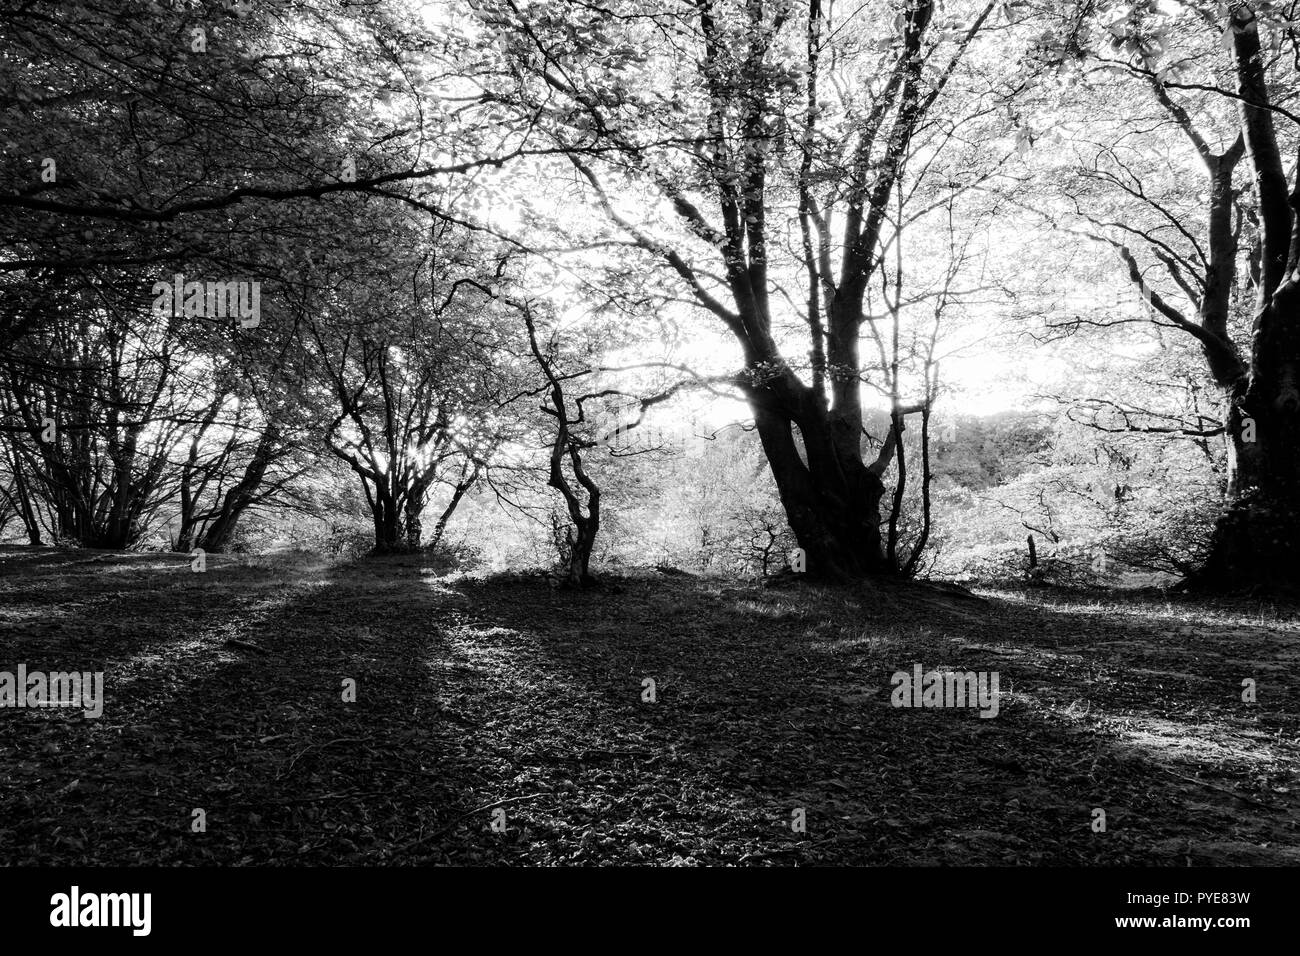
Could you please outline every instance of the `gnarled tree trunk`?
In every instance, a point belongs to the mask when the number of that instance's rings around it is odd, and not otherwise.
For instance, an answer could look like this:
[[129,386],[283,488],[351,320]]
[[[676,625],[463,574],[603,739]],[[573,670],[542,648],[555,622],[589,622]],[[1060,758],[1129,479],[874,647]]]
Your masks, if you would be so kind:
[[[556,429],[551,445],[548,466],[548,485],[561,493],[572,525],[566,532],[566,554],[565,583],[574,586],[586,586],[595,582],[590,570],[590,562],[600,525],[601,513],[601,490],[585,470],[581,452],[584,443],[570,429],[579,419],[571,417],[561,380],[540,347],[530,307],[524,303],[521,308],[528,334],[531,351],[549,386],[551,406],[542,405],[542,411],[555,418]],[[580,493],[563,473],[566,457],[575,482],[586,495],[585,513]]]

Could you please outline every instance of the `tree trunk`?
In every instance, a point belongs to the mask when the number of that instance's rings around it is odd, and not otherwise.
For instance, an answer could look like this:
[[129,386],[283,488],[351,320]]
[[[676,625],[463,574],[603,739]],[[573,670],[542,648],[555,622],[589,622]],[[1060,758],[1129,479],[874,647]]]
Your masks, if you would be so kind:
[[[590,560],[600,525],[601,490],[585,470],[581,452],[582,443],[569,429],[576,422],[570,415],[561,379],[539,345],[535,323],[529,306],[525,303],[521,307],[534,359],[550,384],[551,409],[543,406],[541,410],[555,417],[556,427],[549,456],[548,485],[561,493],[573,527],[565,534],[568,546],[566,584],[583,587],[595,582],[589,571]],[[580,495],[564,474],[563,466],[566,456],[576,484],[587,496],[585,514]]]
[[599,525],[598,512],[596,518],[584,520],[576,525],[576,536],[569,534],[569,557],[565,583],[575,586],[587,586],[594,582],[589,570],[590,560],[594,547]]
[[422,497],[412,494],[407,497],[405,508],[405,521],[404,532],[406,548],[411,551],[417,551],[420,546],[422,535],[422,522],[420,517],[422,510]]
[[1296,227],[1300,205],[1300,183],[1289,192],[1273,123],[1257,21],[1252,6],[1243,3],[1231,15],[1240,114],[1247,153],[1254,169],[1262,233],[1257,307],[1249,366],[1228,388],[1229,495],[1227,505],[1215,527],[1208,559],[1191,579],[1193,586],[1213,590],[1300,589],[1300,518],[1295,509],[1300,496],[1300,320],[1300,234]]
[[19,457],[15,453],[11,458],[15,484],[15,491],[20,507],[20,512],[30,544],[34,546],[42,545],[40,522],[32,503],[31,496]]
[[758,433],[774,477],[787,519],[800,548],[804,551],[809,575],[833,579],[847,579],[885,571],[880,532],[880,501],[884,493],[884,484],[863,462],[856,449],[847,454],[832,441],[830,425],[824,418],[819,422],[804,420],[803,432],[809,461],[805,464],[795,443],[792,422],[760,406],[754,408]]
[[1300,458],[1300,398],[1300,342],[1296,333],[1298,288],[1290,278],[1277,289],[1259,318],[1251,374],[1242,394],[1232,396],[1228,419],[1229,456],[1228,501],[1213,533],[1210,554],[1192,584],[1211,590],[1292,589],[1300,587]]
[[429,544],[430,550],[436,549],[440,544],[448,524],[456,509],[466,493],[479,478],[480,466],[475,464],[469,476],[465,478],[465,472],[468,466],[462,467],[461,478],[454,487],[452,498],[437,520]]
[[258,445],[239,482],[227,491],[217,517],[205,528],[198,545],[208,552],[219,553],[226,551],[242,516],[253,502],[257,489],[261,486],[268,468],[275,455],[281,436],[280,426],[270,422],[259,440]]
[[404,537],[402,533],[401,510],[394,499],[381,487],[376,490],[372,508],[375,537],[375,551],[382,553],[400,551],[404,549]]

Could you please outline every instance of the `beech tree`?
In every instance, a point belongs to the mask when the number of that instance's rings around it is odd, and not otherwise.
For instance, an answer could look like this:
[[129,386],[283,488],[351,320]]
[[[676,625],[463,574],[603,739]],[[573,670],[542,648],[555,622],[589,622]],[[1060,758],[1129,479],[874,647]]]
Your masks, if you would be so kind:
[[[293,309],[300,323],[309,401],[316,407],[325,446],[359,478],[372,515],[376,550],[412,550],[424,544],[423,513],[436,487],[446,487],[451,497],[435,527],[436,539],[500,442],[500,419],[488,411],[495,382],[493,355],[499,347],[499,333],[478,310],[479,289],[492,280],[492,269],[477,258],[477,248],[464,235],[444,230],[423,237],[410,212],[381,223],[373,206],[352,209],[356,223],[368,225],[351,237],[351,248],[322,252],[321,262],[303,271]],[[376,275],[369,262],[386,261],[384,273]]]
[[128,548],[138,541],[150,517],[166,499],[175,476],[168,456],[177,438],[186,428],[192,394],[181,378],[183,359],[172,346],[168,319],[158,319],[141,331],[131,312],[147,310],[147,303],[118,275],[117,283],[84,289],[76,287],[50,307],[60,320],[29,336],[7,358],[0,380],[0,401],[12,426],[8,433],[15,471],[42,504],[27,519],[46,522],[53,539],[98,548]]
[[[876,452],[864,442],[863,388],[873,364],[860,353],[871,283],[881,274],[882,249],[891,232],[887,209],[897,191],[910,192],[953,130],[926,125],[1000,3],[950,4],[942,14],[932,0],[870,4],[870,10],[834,11],[820,3],[702,0],[646,5],[635,0],[596,8],[570,2],[544,11],[505,0],[476,5],[481,20],[506,47],[508,61],[489,95],[545,122],[547,131],[614,228],[610,240],[632,243],[670,270],[696,305],[729,329],[743,356],[743,371],[733,379],[749,404],[791,528],[814,575],[846,577],[899,571],[901,564],[882,536],[883,475],[898,453],[902,408]],[[789,352],[799,325],[807,352]],[[625,199],[632,192],[643,200],[635,213]]]
[[[1122,118],[1139,138],[1148,118],[1155,124],[1145,161],[1129,147],[1104,144],[1082,174],[1122,201],[1110,218],[1077,193],[1073,217],[1084,221],[1081,230],[1113,248],[1128,283],[1145,303],[1146,319],[1186,334],[1201,353],[1204,373],[1222,396],[1217,409],[1188,405],[1179,416],[1141,404],[1090,399],[1094,426],[1200,441],[1221,435],[1226,456],[1223,511],[1193,582],[1202,587],[1232,589],[1300,585],[1300,556],[1293,505],[1300,485],[1297,430],[1300,426],[1300,342],[1295,332],[1300,260],[1300,225],[1294,169],[1288,181],[1284,151],[1297,149],[1297,117],[1285,106],[1296,96],[1293,26],[1271,4],[1239,2],[1226,7],[1189,2],[1171,10],[1154,4],[1081,6],[1054,52],[1066,62],[1092,47],[1085,69],[1099,63],[1121,86],[1093,88],[1093,96],[1138,96]],[[1113,326],[1134,320],[1127,315],[1094,323]],[[1199,182],[1189,181],[1180,170],[1197,168]],[[1188,165],[1172,159],[1178,152],[1192,158]]]
[[1205,351],[1217,378],[1226,388],[1229,408],[1226,420],[1235,472],[1226,513],[1220,521],[1200,581],[1215,586],[1300,585],[1300,521],[1295,506],[1300,497],[1300,296],[1300,171],[1292,161],[1292,183],[1288,184],[1266,73],[1258,19],[1252,4],[1240,4],[1229,14],[1243,136],[1254,172],[1260,230],[1255,312],[1248,356],[1224,347],[1221,327],[1211,328],[1218,340]]

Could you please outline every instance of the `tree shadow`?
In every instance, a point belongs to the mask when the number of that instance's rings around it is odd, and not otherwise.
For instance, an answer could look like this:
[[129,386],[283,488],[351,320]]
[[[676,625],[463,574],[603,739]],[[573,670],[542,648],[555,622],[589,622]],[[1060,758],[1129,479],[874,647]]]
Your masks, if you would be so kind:
[[[16,589],[0,581],[14,608],[48,607],[79,648],[95,648],[106,671],[106,713],[97,721],[66,712],[0,712],[0,741],[11,758],[0,773],[0,837],[8,862],[123,864],[540,863],[1091,864],[1288,861],[1298,824],[1295,799],[1276,790],[1295,777],[1295,620],[1256,625],[1216,618],[1212,610],[997,601],[987,610],[942,609],[846,588],[778,591],[706,579],[626,578],[600,590],[556,591],[534,578],[439,577],[412,557],[341,565],[252,563],[176,585],[168,568],[60,591],[68,575],[53,565]],[[998,671],[1003,700],[992,720],[962,709],[907,709],[890,706],[891,675],[918,663],[927,669]],[[1253,709],[1240,701],[1241,667],[1248,661],[1260,675],[1261,701]],[[18,648],[35,661],[40,641],[28,634]],[[343,680],[356,680],[356,702],[343,701]],[[205,811],[206,832],[193,831],[195,808]]]
[[[487,653],[564,691],[560,702],[537,699],[533,707],[550,709],[546,737],[573,752],[595,749],[647,751],[617,770],[628,797],[606,804],[592,823],[595,833],[647,838],[657,812],[687,817],[676,845],[700,863],[767,858],[825,863],[1023,863],[1294,862],[1289,851],[1268,844],[1295,842],[1295,800],[1275,790],[1293,778],[1295,750],[1274,737],[1295,732],[1295,685],[1273,664],[1255,659],[1256,670],[1274,667],[1274,696],[1270,710],[1243,709],[1236,664],[1206,657],[1207,639],[1182,649],[1178,672],[1151,665],[1170,662],[1158,643],[1159,621],[1083,612],[1077,605],[1037,607],[998,602],[985,614],[907,606],[905,598],[883,610],[876,594],[809,588],[788,594],[707,582],[628,581],[617,594],[550,594],[539,586],[516,585],[516,602],[496,601],[487,587],[476,609],[493,623],[466,637]],[[999,671],[1004,699],[998,717],[982,720],[973,711],[890,707],[891,674],[917,663],[928,669]],[[645,771],[683,792],[673,808],[633,798]],[[1174,752],[1124,728],[1158,719],[1186,744]],[[1209,737],[1254,724],[1258,726],[1233,764]],[[577,789],[598,786],[613,771],[583,763]],[[1268,776],[1267,793],[1231,789],[1232,776]],[[1093,646],[1103,638],[1126,646],[1117,659]],[[655,680],[656,702],[641,699],[646,678]],[[801,808],[809,830],[803,837],[791,828]],[[531,722],[509,729],[515,740],[533,733]]]
[[[185,587],[207,596],[181,611],[156,604],[146,640],[111,617],[86,619],[78,602],[61,620],[96,632],[95,640],[81,635],[69,647],[93,646],[105,673],[105,714],[95,721],[69,711],[0,711],[0,733],[8,755],[0,801],[0,839],[7,848],[6,863],[197,864],[363,862],[440,825],[483,786],[460,736],[456,715],[441,705],[439,674],[427,664],[443,654],[437,622],[419,611],[434,611],[437,603],[425,599],[417,578],[387,570],[381,579],[361,565],[314,566],[280,580],[277,569],[253,566],[232,574],[208,573]],[[162,595],[127,580],[125,597],[110,608],[93,605],[99,615],[125,609],[144,618]],[[344,680],[356,681],[355,702],[344,701]],[[179,612],[190,631],[168,635]],[[401,599],[403,593],[422,595],[415,607]],[[202,810],[205,830],[197,833],[195,810]]]

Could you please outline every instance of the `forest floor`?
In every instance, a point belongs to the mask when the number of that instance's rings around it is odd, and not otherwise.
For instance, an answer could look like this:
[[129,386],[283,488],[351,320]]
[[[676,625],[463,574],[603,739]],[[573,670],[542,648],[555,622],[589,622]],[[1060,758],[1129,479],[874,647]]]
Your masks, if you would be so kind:
[[[987,604],[915,588],[779,588],[652,572],[579,593],[552,589],[542,577],[438,576],[413,557],[342,564],[311,556],[209,557],[206,573],[192,573],[188,556],[0,547],[0,669],[104,671],[105,709],[97,720],[67,709],[0,709],[0,864],[1160,864],[1300,864],[1300,612],[1257,602],[1213,603],[1172,595],[1077,594],[1037,588],[984,593]],[[1000,674],[1000,713],[891,707],[891,674],[914,666]],[[1242,702],[1242,679],[1255,680],[1257,703]],[[342,700],[347,678],[357,681],[356,702]],[[207,829],[194,833],[195,809],[203,809]],[[802,809],[806,833],[791,826]]]

